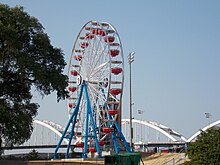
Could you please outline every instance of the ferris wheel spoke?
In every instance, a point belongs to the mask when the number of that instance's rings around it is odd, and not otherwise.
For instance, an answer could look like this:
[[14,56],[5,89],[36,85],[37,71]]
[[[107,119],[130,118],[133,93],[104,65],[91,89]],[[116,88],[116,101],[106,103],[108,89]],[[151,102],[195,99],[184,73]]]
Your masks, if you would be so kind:
[[87,50],[86,55],[87,60],[88,64],[88,66],[93,66],[91,61],[94,59],[93,54],[94,56],[93,50],[95,45],[94,43],[95,42],[89,41],[93,43],[89,45],[93,45],[89,47],[91,47],[91,49]]
[[98,74],[93,77],[96,81],[100,83],[104,83],[105,79],[108,77],[109,77],[110,74],[106,68],[106,72],[105,70],[103,70]]
[[90,87],[88,87],[88,88],[90,95],[91,102],[93,102],[93,103],[92,107],[93,106],[99,107],[97,105],[97,95],[96,95],[92,92]]
[[92,73],[91,72],[90,77],[92,77],[98,72],[104,68],[108,63],[109,65],[109,61],[107,62],[105,62],[100,65],[94,69]]
[[90,75],[90,79],[89,82],[95,84],[99,84],[102,83],[100,84],[104,83],[104,82],[106,79],[107,78],[110,76],[109,69],[110,68],[104,68],[95,74],[91,76]]
[[100,102],[99,104],[100,100],[101,99],[97,99],[97,96],[94,96],[94,94],[91,89],[90,86],[88,89],[91,95],[92,101],[94,104],[95,108],[93,109],[96,109],[96,113],[98,114],[99,118],[101,118],[101,113],[99,113],[103,110],[101,109],[100,108]]
[[99,96],[100,100],[105,101],[106,101],[106,98],[101,94],[100,93],[100,92],[91,85],[89,85],[90,90],[94,92],[94,93],[98,95],[96,96]]
[[107,52],[105,53],[106,48],[108,48],[108,46],[109,45],[105,44],[103,49],[100,49],[99,53],[99,57],[96,62],[96,64],[100,61],[101,61],[102,58],[107,57],[107,61],[108,59],[109,54],[108,53],[110,52]]
[[96,66],[97,64],[100,60],[102,56],[103,58],[103,54],[107,47],[107,44],[105,43],[100,42],[102,41],[102,37],[100,37],[99,40],[98,44],[95,51],[94,52],[95,55],[99,55],[99,58],[98,59],[94,59],[92,60],[96,60]]
[[[109,61],[108,59],[104,60],[102,59],[106,57],[107,59],[107,54],[101,53],[98,54],[100,55],[95,55],[95,57],[92,64],[91,65],[93,66],[93,70],[92,68],[91,73],[93,73],[95,68],[98,64],[99,63]],[[107,47],[106,45],[105,48]],[[104,53],[104,50],[103,51]]]

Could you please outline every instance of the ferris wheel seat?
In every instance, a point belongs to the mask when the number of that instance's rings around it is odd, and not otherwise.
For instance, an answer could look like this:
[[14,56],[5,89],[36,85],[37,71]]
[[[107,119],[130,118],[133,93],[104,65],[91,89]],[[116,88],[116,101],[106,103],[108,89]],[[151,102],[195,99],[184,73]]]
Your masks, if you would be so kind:
[[115,115],[119,112],[116,110],[108,110],[108,113],[111,115]]
[[76,87],[69,87],[69,89],[68,87],[69,91],[74,92],[76,91]]
[[71,71],[71,75],[76,76],[78,75],[78,73],[75,69],[74,71]]
[[109,133],[114,132],[114,128],[110,128],[106,127],[108,128],[104,127],[103,126],[102,130],[104,133],[109,134]]
[[98,34],[98,29],[93,29],[91,30],[92,34]]
[[75,103],[69,103],[69,108],[72,108],[70,109],[75,108]]
[[88,148],[88,152],[96,152],[96,148],[92,147],[93,148]]
[[78,143],[76,143],[76,147],[83,147],[84,145],[84,143],[82,142]]
[[74,58],[75,60],[80,61],[81,61],[83,57],[81,56],[83,55],[75,55]]
[[111,89],[110,92],[112,94],[117,95],[122,93],[122,90],[117,88],[113,89]]
[[81,44],[81,48],[85,48],[88,47],[89,44],[86,42],[82,42]]
[[113,57],[117,57],[115,56],[119,55],[119,50],[115,49],[111,49],[110,51],[110,55]]
[[116,67],[114,68],[111,69],[111,70],[113,74],[117,75],[122,72],[122,68]]
[[104,36],[105,36],[105,31],[100,29],[99,28],[98,33],[99,35]]
[[110,43],[114,42],[115,38],[112,36],[106,36],[108,37],[104,37],[104,41],[106,42],[110,42]]
[[104,146],[105,145],[105,141],[98,141],[99,146]]
[[86,33],[86,38],[89,39],[93,39],[94,38],[94,34]]

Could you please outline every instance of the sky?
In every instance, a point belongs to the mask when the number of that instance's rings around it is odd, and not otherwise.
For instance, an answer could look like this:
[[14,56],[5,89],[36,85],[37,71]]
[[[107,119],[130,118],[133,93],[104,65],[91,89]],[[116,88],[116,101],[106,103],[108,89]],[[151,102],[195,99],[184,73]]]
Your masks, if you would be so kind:
[[[136,58],[132,64],[132,85],[133,113],[135,119],[141,119],[137,112],[139,110],[143,111],[142,119],[163,124],[175,130],[188,138],[200,129],[206,126],[209,122],[213,122],[220,119],[220,29],[220,0],[152,0],[120,1],[116,0],[106,1],[102,0],[84,1],[39,0],[35,1],[25,0],[0,0],[0,3],[7,4],[12,7],[18,5],[23,6],[25,11],[37,18],[44,27],[46,32],[50,37],[52,45],[62,49],[65,55],[66,63],[69,63],[72,48],[78,34],[84,24],[91,20],[95,20],[101,22],[110,22],[117,30],[122,42],[124,55],[125,77],[123,99],[123,118],[129,118],[129,67],[127,61],[127,55],[134,50]],[[34,100],[40,104],[39,112],[36,118],[50,120],[65,126],[68,119],[66,101],[56,102],[56,93],[43,98],[39,95],[35,93]],[[204,113],[210,113],[211,117],[207,119]],[[67,74],[67,66],[64,73]]]

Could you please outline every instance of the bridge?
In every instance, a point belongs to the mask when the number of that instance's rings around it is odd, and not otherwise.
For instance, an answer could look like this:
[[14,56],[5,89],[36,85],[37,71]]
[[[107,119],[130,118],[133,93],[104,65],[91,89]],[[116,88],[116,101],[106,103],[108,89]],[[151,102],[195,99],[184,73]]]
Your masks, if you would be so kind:
[[[145,151],[152,147],[164,148],[168,147],[183,146],[187,143],[192,142],[190,141],[195,141],[198,136],[204,131],[208,129],[213,127],[220,126],[220,120],[214,122],[208,125],[201,129],[188,139],[178,132],[162,124],[150,121],[144,121],[133,119],[132,121],[134,132],[134,137],[133,139],[135,150],[140,150]],[[39,120],[35,119],[33,123],[34,129],[31,137],[28,141],[23,144],[19,146],[2,146],[5,155],[10,154],[23,153],[27,153],[34,149],[40,152],[53,152],[62,134],[64,127],[58,124],[51,121],[43,120]],[[128,142],[130,141],[130,124],[129,119],[122,119],[122,131],[124,135]],[[68,139],[64,139],[63,143],[61,144],[61,148],[66,148],[68,143]],[[76,144],[72,144],[73,149]],[[62,153],[65,150],[61,150]]]

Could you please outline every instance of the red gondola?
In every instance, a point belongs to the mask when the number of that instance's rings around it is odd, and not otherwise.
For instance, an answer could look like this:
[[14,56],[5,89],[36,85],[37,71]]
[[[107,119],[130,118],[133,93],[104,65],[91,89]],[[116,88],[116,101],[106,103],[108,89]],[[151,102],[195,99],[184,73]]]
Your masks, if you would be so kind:
[[104,36],[105,36],[105,31],[104,30],[98,29],[98,34]]
[[83,147],[84,146],[84,142],[79,143],[81,142],[77,143],[76,142],[76,147]]
[[117,75],[122,72],[122,68],[121,68],[115,67],[117,68],[113,68],[111,69],[113,74]]
[[116,89],[111,89],[110,92],[112,94],[117,95],[121,93],[123,91],[120,89],[114,88]]
[[104,127],[102,129],[103,132],[108,134],[109,133],[114,132],[114,128],[110,128],[106,127],[108,128]]
[[108,110],[108,113],[111,115],[115,115],[119,112],[116,110]]
[[106,36],[108,37],[104,37],[104,41],[106,42],[110,42],[110,43],[114,42],[115,38],[112,36]]
[[75,108],[75,103],[69,103],[69,108]]
[[117,56],[118,54],[119,56],[119,50],[115,49],[111,49],[110,51],[110,55],[113,57]]
[[105,36],[105,31],[101,29],[93,29],[91,30],[92,34],[95,34]]
[[76,89],[76,87],[69,87],[69,89],[68,87],[69,91],[74,92]]
[[93,39],[94,38],[94,34],[86,33],[86,38],[89,39]]
[[86,42],[82,42],[81,44],[81,48],[85,48],[88,47],[89,44]]
[[88,148],[88,151],[91,152],[96,152],[96,148],[92,147],[93,148]]
[[105,145],[105,141],[100,141],[98,142],[99,146],[104,146]]
[[93,29],[91,30],[92,34],[98,34],[98,29]]
[[75,55],[74,58],[75,60],[80,61],[81,61],[83,57],[81,56],[83,55]]
[[76,76],[78,75],[78,73],[75,69],[74,71],[71,71],[71,75]]

